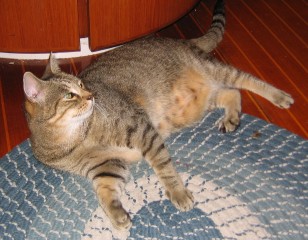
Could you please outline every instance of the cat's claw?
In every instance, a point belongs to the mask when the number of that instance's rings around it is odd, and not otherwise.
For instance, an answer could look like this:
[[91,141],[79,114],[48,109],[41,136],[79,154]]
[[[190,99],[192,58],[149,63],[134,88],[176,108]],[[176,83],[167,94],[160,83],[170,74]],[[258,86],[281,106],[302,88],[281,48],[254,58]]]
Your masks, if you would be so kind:
[[236,130],[238,127],[240,123],[240,121],[239,117],[230,117],[228,118],[224,117],[217,122],[218,128],[219,131],[224,133],[228,132],[232,132]]
[[188,211],[192,209],[194,205],[194,198],[192,194],[189,190],[184,188],[185,189],[179,190],[175,190],[171,192],[167,191],[166,192],[167,197],[168,197],[175,207],[181,211]]
[[117,203],[113,203],[113,206],[112,206],[108,215],[109,215],[111,222],[116,229],[121,230],[125,230],[129,229],[132,225],[131,219],[129,215],[124,209],[119,201],[115,202]]

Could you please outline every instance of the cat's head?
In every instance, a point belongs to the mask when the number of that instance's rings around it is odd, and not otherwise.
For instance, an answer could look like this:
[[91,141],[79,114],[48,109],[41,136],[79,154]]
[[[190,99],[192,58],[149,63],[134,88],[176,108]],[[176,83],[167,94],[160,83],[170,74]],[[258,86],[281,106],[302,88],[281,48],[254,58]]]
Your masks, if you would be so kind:
[[[23,77],[23,87],[26,99],[25,104],[25,108],[27,119],[29,124],[37,125],[43,122],[46,126],[49,125],[61,127],[78,125],[90,117],[93,111],[94,103],[94,99],[91,93],[86,90],[81,80],[74,76],[65,73],[61,71],[57,62],[51,54],[45,71],[42,77],[40,79],[30,72],[26,72]],[[32,131],[31,126],[30,129]]]

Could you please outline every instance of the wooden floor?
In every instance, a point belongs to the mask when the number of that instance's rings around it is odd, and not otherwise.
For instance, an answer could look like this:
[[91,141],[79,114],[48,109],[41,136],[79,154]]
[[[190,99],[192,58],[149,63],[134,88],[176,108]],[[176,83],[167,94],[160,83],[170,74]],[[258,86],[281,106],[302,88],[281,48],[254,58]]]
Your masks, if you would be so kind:
[[[270,1],[262,0],[229,0],[226,5],[227,17],[227,24],[224,39],[214,54],[219,59],[251,73],[292,94],[296,103],[288,110],[281,110],[256,95],[243,91],[243,112],[250,114],[287,129],[307,139],[308,135],[308,110],[307,106],[308,86],[307,68],[308,58],[307,45],[308,37],[307,24],[308,10],[306,0],[274,0]],[[28,61],[0,59],[0,157],[30,136],[26,125],[22,105],[24,98],[22,87],[22,76],[25,71],[30,71],[39,76],[43,73],[46,61]],[[189,38],[201,36],[209,26],[211,18],[211,12],[216,0],[203,0],[187,15],[171,26],[157,33],[158,36],[166,36],[176,38]],[[98,56],[62,60],[60,62],[64,71],[74,74],[79,72]]]

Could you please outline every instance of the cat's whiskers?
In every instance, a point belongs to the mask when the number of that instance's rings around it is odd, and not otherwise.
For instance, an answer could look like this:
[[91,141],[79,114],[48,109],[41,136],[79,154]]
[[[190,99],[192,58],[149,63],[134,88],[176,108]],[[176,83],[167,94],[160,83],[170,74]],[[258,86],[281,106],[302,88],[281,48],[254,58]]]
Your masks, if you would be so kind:
[[105,117],[107,117],[109,115],[106,109],[102,107],[97,104],[95,104],[94,107]]
[[[104,117],[108,117],[109,116],[108,112],[111,112],[114,111],[107,106],[105,104],[104,107],[101,106],[95,102],[94,101],[94,106]],[[95,99],[97,95],[97,92],[95,91],[93,92],[92,93],[92,94],[94,98]]]

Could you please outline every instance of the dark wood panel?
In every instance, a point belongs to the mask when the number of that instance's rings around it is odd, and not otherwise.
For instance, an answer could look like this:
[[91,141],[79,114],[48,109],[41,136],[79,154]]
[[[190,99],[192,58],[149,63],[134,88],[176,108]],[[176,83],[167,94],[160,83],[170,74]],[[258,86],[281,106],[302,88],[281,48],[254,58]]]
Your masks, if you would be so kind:
[[[306,24],[307,24],[307,7],[308,5],[307,0],[289,1],[291,0],[281,0],[282,4],[282,7],[285,9],[286,17],[290,16],[291,12],[299,18]],[[267,0],[262,0],[265,1]]]
[[[2,85],[1,76],[0,79],[0,120],[0,133],[1,131],[0,138],[0,157],[2,156],[11,149],[11,146],[8,144],[10,143],[9,139],[9,135],[7,127],[6,112],[4,106],[4,101]],[[0,68],[1,70],[1,65]]]
[[80,45],[78,23],[77,0],[42,0],[38,1],[34,0],[29,0],[25,1],[19,0],[12,0],[10,1],[1,1],[0,14],[0,20],[1,24],[0,33],[0,51],[7,52],[41,52],[78,50]]
[[29,134],[22,106],[24,99],[22,80],[23,73],[22,66],[20,61],[14,61],[14,64],[11,62],[5,66],[5,76],[1,76],[2,84],[2,88],[6,118],[8,126],[9,140],[9,146],[14,146],[18,144],[24,140]]
[[172,26],[165,28],[160,31],[156,33],[156,36],[165,37],[176,38],[180,38],[180,36],[179,32],[176,27],[174,23]]
[[78,58],[71,59],[71,64],[73,68],[73,73],[74,75],[78,75],[81,71],[81,70],[86,68],[92,62],[95,60],[97,55],[93,55],[95,56],[78,57]]
[[194,22],[190,15],[186,15],[188,16],[183,17],[183,19],[181,19],[181,24],[177,24],[178,28],[183,35],[187,38],[186,36],[189,36],[189,38],[196,38],[201,36],[202,34],[201,30],[198,27]]
[[40,77],[43,75],[45,68],[48,62],[47,58],[46,60],[30,60],[22,61],[22,66],[23,72],[31,72],[37,76]]
[[[279,8],[275,9],[270,6],[266,1],[253,1],[249,5],[243,2],[245,6],[249,13],[253,14],[260,24],[266,31],[267,35],[271,35],[275,40],[279,48],[283,50],[281,54],[287,53],[289,55],[284,55],[285,59],[289,61],[294,61],[299,64],[301,68],[305,69],[305,65],[308,61],[307,43],[294,31],[294,27],[289,26],[294,24],[297,25],[298,21],[294,15],[291,22],[284,22],[283,15],[281,9],[285,6],[280,3]],[[303,31],[306,35],[306,40],[308,37],[308,31]],[[280,36],[287,36],[282,39],[281,40]],[[290,30],[293,34],[289,34]],[[274,25],[276,27],[270,27]],[[297,42],[299,44],[293,44]],[[308,15],[308,9],[307,12]]]
[[261,0],[263,1],[271,8],[276,12],[280,14],[277,14],[291,27],[292,31],[292,32],[296,32],[303,40],[307,45],[307,41],[308,33],[306,29],[307,29],[307,25],[308,7],[307,0],[292,0],[294,1],[288,0],[277,0],[270,2],[265,0]]
[[116,0],[110,1],[92,0],[89,1],[90,35],[90,48],[93,50],[119,44],[145,35],[153,32],[166,26],[182,16],[186,13],[195,5],[198,0],[141,0]]
[[89,35],[89,24],[88,7],[88,0],[78,0],[78,19],[79,31],[79,35],[81,38],[90,36]]

